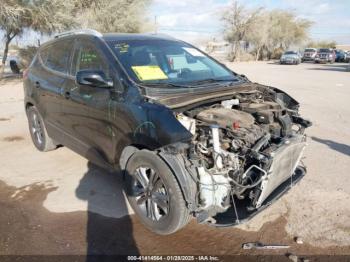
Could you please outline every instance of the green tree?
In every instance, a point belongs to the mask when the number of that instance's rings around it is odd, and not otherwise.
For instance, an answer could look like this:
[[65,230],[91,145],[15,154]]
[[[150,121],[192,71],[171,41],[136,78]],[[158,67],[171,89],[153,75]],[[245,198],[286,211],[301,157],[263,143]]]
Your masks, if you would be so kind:
[[300,44],[308,39],[308,31],[312,24],[312,22],[308,20],[299,18],[292,12],[280,10],[272,10],[269,14],[269,29],[268,33],[269,39],[267,46],[268,52],[271,54],[275,49],[280,48],[284,50],[289,48],[292,45],[296,45]]
[[151,1],[152,0],[91,0],[87,1],[81,0],[76,0],[75,4],[76,20],[81,28],[91,28],[103,32],[117,32],[134,33],[141,32],[148,24],[144,14]]
[[305,46],[309,47],[316,48],[335,48],[337,44],[335,41],[311,41]]
[[294,45],[299,45],[308,40],[308,31],[312,24],[312,22],[308,20],[299,18],[292,12],[281,10],[273,10],[265,12],[265,13],[259,18],[247,40],[252,42],[259,52],[264,51],[268,59],[272,58],[273,54],[282,52]]
[[14,37],[19,36],[26,30],[33,30],[38,32],[51,34],[52,32],[59,31],[70,28],[76,24],[67,11],[72,8],[72,4],[69,2],[64,2],[57,0],[2,0],[0,7],[0,29],[4,34],[4,51],[2,60],[2,64],[0,72],[0,77],[2,77],[8,53],[9,46]]
[[262,52],[263,48],[267,46],[269,42],[269,17],[268,13],[264,12],[256,18],[249,31],[247,34],[246,39],[249,43],[253,45],[254,47],[253,55],[254,55],[256,61],[260,59]]

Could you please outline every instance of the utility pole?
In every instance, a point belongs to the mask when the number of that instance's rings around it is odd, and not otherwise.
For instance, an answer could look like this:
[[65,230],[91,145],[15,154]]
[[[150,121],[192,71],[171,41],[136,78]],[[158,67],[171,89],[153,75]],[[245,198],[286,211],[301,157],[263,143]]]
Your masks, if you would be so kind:
[[157,34],[157,30],[158,32],[157,27],[157,15],[155,15],[154,20],[154,28],[155,32],[153,33]]

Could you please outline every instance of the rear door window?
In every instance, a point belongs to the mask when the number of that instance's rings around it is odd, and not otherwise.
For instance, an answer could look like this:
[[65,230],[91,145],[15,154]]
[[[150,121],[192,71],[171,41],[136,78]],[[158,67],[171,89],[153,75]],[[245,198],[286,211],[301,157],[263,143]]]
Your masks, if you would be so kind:
[[40,52],[40,55],[41,59],[45,66],[52,70],[62,73],[68,73],[70,59],[73,45],[73,40],[69,39],[70,40],[62,40],[52,44]]

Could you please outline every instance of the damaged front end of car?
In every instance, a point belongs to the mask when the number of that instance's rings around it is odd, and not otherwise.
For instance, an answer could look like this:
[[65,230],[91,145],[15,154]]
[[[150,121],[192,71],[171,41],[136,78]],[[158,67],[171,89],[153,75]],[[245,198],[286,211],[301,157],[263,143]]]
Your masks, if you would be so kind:
[[234,225],[248,219],[263,209],[284,193],[305,174],[305,169],[300,163],[306,144],[305,128],[311,126],[311,122],[300,117],[298,112],[299,104],[288,95],[277,89],[260,85],[256,85],[252,88],[235,92],[229,99],[218,99],[192,107],[188,106],[176,111],[175,115],[178,121],[193,135],[190,143],[177,143],[163,148],[159,154],[169,165],[175,173],[182,173],[179,180],[183,179],[188,181],[179,181],[183,186],[183,190],[190,209],[200,222],[206,222],[216,225]]

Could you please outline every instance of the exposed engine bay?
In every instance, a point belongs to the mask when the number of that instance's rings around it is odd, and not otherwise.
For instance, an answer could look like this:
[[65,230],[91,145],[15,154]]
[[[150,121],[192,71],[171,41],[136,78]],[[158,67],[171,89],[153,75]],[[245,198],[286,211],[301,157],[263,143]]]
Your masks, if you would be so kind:
[[261,85],[259,89],[237,93],[229,99],[207,103],[185,111],[177,113],[176,117],[193,135],[192,143],[188,151],[188,160],[196,173],[198,196],[198,211],[206,214],[205,218],[211,218],[218,214],[226,211],[239,200],[248,200],[246,210],[251,211],[258,209],[276,188],[291,177],[299,164],[306,142],[304,131],[312,123],[301,118],[298,113],[298,103],[282,92]]

